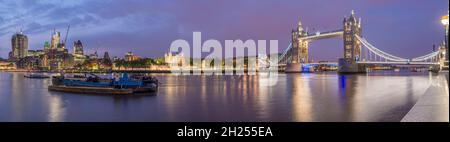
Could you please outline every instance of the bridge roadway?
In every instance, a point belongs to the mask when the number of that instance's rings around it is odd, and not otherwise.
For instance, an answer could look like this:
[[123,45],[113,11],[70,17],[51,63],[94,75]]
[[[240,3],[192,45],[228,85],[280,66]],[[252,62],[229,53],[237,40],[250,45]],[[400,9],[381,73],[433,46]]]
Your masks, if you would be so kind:
[[[356,62],[359,64],[363,64],[376,65],[376,64],[383,65],[439,65],[439,63],[435,62],[383,62],[365,61]],[[305,64],[312,65],[331,65],[338,66],[338,63],[336,62],[326,62],[322,63],[307,63]],[[279,64],[279,66],[284,66],[287,64]]]
[[[305,63],[305,65],[325,65],[338,66],[338,63],[336,62],[326,62],[324,63]],[[285,66],[288,64],[278,64],[278,66]]]
[[439,65],[439,63],[437,62],[388,62],[390,61],[386,62],[384,62],[378,61],[380,62],[368,61],[369,62],[365,61],[356,62],[359,64],[379,64],[384,65],[382,64],[387,65]]

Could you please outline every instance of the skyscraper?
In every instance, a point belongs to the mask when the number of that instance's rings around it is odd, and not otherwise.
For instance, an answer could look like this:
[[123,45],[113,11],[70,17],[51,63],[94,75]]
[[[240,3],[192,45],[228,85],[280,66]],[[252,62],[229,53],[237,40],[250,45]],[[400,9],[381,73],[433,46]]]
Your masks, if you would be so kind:
[[84,55],[84,52],[82,43],[79,39],[78,41],[75,41],[73,45],[73,48],[74,52],[73,53],[77,55]]
[[60,43],[60,32],[57,32],[55,29],[52,35],[51,42],[51,49],[56,49]]
[[12,52],[10,58],[12,58],[12,60],[17,60],[26,57],[28,53],[28,39],[26,35],[24,35],[22,31],[20,31],[13,35],[11,41],[12,48]]

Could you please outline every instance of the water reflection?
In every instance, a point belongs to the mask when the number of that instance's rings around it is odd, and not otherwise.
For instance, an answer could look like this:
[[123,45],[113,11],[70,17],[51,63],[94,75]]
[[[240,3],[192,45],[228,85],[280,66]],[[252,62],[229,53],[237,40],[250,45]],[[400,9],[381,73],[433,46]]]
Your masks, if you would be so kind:
[[[264,74],[248,76],[205,76],[201,75],[191,76],[164,74],[154,74],[162,83],[155,96],[107,96],[85,95],[55,92],[48,92],[47,87],[51,80],[29,79],[23,78],[23,73],[10,73],[0,72],[0,88],[2,92],[0,96],[0,121],[48,121],[52,122],[65,121],[298,121],[302,122],[321,121],[399,121],[409,110],[428,87],[439,76],[426,74],[399,74],[381,73],[354,75],[340,75],[333,73],[307,74]],[[267,85],[274,81],[276,85]]]
[[311,76],[310,74],[304,74],[302,75],[298,74],[294,74],[296,75],[292,75],[292,80],[293,81],[288,84],[292,84],[292,101],[294,112],[294,120],[297,121],[303,121],[301,122],[308,121],[312,121],[314,117],[314,113],[312,111],[312,102],[313,104],[312,96],[312,92],[311,92],[309,84]]
[[[341,92],[339,99],[341,103],[342,109],[346,110],[342,116],[344,120],[353,121],[363,120],[367,115],[364,110],[360,110],[365,107],[363,105],[366,103],[355,101],[361,98],[360,92],[356,92],[357,86],[356,85],[360,78],[358,76],[352,75],[339,75],[339,92]],[[368,80],[367,75],[366,77],[366,83]],[[366,85],[364,88],[368,87]],[[361,84],[363,84],[362,81]]]
[[11,97],[12,107],[10,108],[14,109],[14,111],[10,111],[12,114],[12,119],[19,121],[23,121],[25,116],[24,116],[26,105],[23,104],[22,100],[25,100],[24,95],[25,88],[23,88],[25,83],[24,80],[19,79],[19,76],[22,74],[12,74],[10,75],[11,79],[10,82],[12,90],[10,91],[12,96]]
[[51,122],[59,122],[64,121],[65,113],[66,107],[65,109],[64,103],[61,97],[62,96],[55,95],[51,95],[53,96],[49,97],[49,103],[48,101],[49,106],[49,110],[48,121]]

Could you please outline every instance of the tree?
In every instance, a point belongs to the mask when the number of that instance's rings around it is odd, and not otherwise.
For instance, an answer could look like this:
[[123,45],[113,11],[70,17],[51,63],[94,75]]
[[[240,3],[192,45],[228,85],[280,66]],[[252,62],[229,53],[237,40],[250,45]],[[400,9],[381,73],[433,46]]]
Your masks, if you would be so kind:
[[119,70],[124,67],[127,67],[126,63],[124,59],[118,59],[120,60],[116,60],[115,63],[116,67],[120,68],[119,69]]
[[149,58],[144,58],[143,61],[144,66],[149,66],[153,65],[154,61],[153,59]]
[[215,64],[215,59],[213,59],[210,63],[210,67],[213,68]]
[[111,66],[112,65],[112,61],[108,58],[103,58],[102,60],[102,64],[105,66]]
[[165,58],[161,57],[159,57],[155,59],[155,64],[160,65],[164,64],[165,62]]
[[81,65],[82,70],[87,70],[89,67],[90,61],[91,63],[90,59],[86,59]]

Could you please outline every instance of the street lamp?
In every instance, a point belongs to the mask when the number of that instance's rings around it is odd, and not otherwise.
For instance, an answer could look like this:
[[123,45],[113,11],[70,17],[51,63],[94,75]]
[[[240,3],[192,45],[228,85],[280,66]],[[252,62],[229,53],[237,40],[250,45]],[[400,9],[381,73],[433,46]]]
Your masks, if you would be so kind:
[[445,29],[445,39],[446,37],[445,41],[446,41],[445,43],[447,46],[448,42],[448,38],[447,40],[448,36],[448,29],[449,25],[448,27],[449,23],[449,18],[448,20],[449,16],[450,15],[444,15],[446,16],[442,16],[441,19],[441,23],[444,25]]
[[[448,32],[449,28],[448,30],[449,24],[449,16],[448,14],[441,17],[441,23],[444,25],[445,29],[445,36],[444,45],[446,49],[446,53],[450,53],[448,51]],[[449,57],[447,54],[445,57],[445,61],[448,61]]]
[[448,18],[449,15],[446,15],[441,17],[441,22],[444,26],[448,26],[449,22],[449,18],[448,20],[449,16]]

